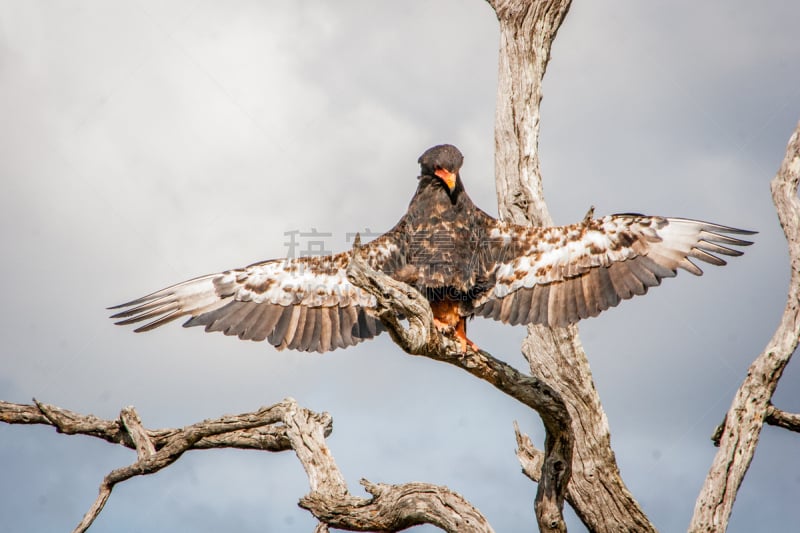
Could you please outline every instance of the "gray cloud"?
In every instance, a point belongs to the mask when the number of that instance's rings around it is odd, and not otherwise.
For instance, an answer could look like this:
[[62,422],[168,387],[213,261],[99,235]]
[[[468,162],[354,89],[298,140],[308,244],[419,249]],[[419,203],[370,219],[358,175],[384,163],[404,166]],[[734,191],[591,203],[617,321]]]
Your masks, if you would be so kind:
[[[31,397],[109,418],[133,403],[148,426],[178,426],[225,413],[242,412],[292,396],[310,408],[331,411],[336,426],[329,443],[354,492],[360,477],[386,482],[425,481],[446,484],[478,505],[498,531],[530,530],[534,489],[517,471],[511,422],[516,419],[540,443],[543,434],[536,416],[455,369],[401,354],[386,338],[325,356],[275,352],[271,347],[174,327],[139,336],[108,323],[105,307],[189,277],[286,254],[286,231],[331,232],[330,249],[343,249],[347,232],[388,229],[403,212],[416,184],[416,156],[433,143],[454,142],[466,153],[464,180],[475,202],[494,213],[492,134],[496,80],[497,23],[487,4],[441,3],[236,3],[232,4],[83,2],[78,5],[0,2],[0,179],[0,240],[5,251],[0,267],[8,308],[0,327],[4,343],[0,398],[24,403]],[[714,452],[708,439],[750,363],[772,333],[782,310],[788,276],[785,246],[767,190],[799,114],[796,22],[800,8],[779,3],[616,2],[574,5],[556,43],[544,90],[541,151],[546,195],[558,223],[574,222],[593,203],[599,212],[634,211],[701,218],[761,231],[745,256],[698,279],[686,275],[581,326],[623,476],[662,531],[683,530]],[[314,521],[294,503],[308,488],[302,468],[292,456],[214,451],[190,454],[165,472],[118,487],[94,530],[216,531],[231,524],[243,531],[310,531]],[[71,529],[96,495],[97,484],[108,470],[133,460],[129,452],[87,438],[59,436],[44,428],[0,426],[1,512],[11,530],[47,531]],[[731,531],[789,531],[800,484],[795,435],[768,428],[735,508]],[[469,325],[475,342],[520,367],[523,330],[477,320]],[[800,410],[797,371],[789,367],[775,399],[788,410]]]

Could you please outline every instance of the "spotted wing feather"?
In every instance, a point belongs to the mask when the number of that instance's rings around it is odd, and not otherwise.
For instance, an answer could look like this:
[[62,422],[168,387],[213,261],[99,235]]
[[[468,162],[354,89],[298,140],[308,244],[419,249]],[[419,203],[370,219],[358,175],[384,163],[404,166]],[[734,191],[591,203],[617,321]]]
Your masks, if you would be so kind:
[[592,317],[626,299],[646,293],[649,288],[660,284],[662,279],[675,276],[679,268],[700,276],[703,271],[691,260],[696,260],[719,266],[727,264],[720,256],[740,256],[742,252],[729,246],[746,246],[752,243],[730,235],[746,235],[754,232],[689,219],[654,217],[624,214],[608,216],[568,226],[544,228],[525,227],[497,222],[489,232],[491,253],[496,256],[495,285],[475,305],[475,314],[513,324],[543,324],[551,326],[566,326],[584,318]]
[[[186,281],[112,308],[121,310],[111,317],[120,325],[144,322],[135,332],[148,331],[182,317],[189,317],[183,327],[204,326],[207,332],[219,331],[245,340],[268,341],[279,349],[324,352],[353,345],[380,334],[383,327],[371,312],[375,307],[375,298],[350,283],[346,275],[351,253],[347,252],[334,255],[273,260]],[[390,232],[363,246],[360,252],[375,269],[391,266],[398,256],[398,243]]]

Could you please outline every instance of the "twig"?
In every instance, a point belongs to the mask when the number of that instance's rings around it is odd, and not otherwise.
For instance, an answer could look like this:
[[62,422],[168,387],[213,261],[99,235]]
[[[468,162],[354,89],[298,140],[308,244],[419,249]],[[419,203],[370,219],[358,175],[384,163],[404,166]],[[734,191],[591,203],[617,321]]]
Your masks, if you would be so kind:
[[517,444],[517,449],[516,454],[521,465],[523,473],[531,480],[538,483],[541,477],[541,473],[544,460],[544,452],[536,448],[528,435],[521,433],[518,423],[515,420],[513,425]]
[[134,443],[136,448],[138,459],[142,460],[152,456],[156,453],[155,447],[147,434],[145,429],[142,425],[141,420],[138,414],[135,410],[133,406],[125,407],[121,412],[120,419],[127,432],[130,436]]
[[800,414],[788,413],[777,408],[770,404],[767,409],[765,421],[769,424],[777,426],[796,432],[800,432]]

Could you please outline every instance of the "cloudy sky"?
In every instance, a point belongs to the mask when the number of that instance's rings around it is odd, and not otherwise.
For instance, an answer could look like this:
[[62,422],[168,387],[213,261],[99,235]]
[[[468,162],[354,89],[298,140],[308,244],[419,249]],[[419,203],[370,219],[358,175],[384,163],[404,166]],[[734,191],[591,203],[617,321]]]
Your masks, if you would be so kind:
[[[454,142],[467,156],[462,176],[475,202],[494,214],[493,136],[498,28],[492,11],[483,1],[397,2],[26,1],[0,0],[0,241],[3,251],[0,276],[6,303],[0,327],[0,399],[17,402],[42,401],[107,418],[134,404],[149,428],[180,426],[223,414],[251,411],[292,395],[305,407],[333,414],[334,431],[328,442],[353,492],[362,495],[357,479],[392,483],[423,481],[448,485],[479,507],[498,531],[531,531],[534,486],[520,474],[514,451],[513,420],[541,445],[543,429],[536,415],[455,368],[405,355],[386,338],[320,357],[171,326],[141,336],[111,324],[104,308],[188,278],[287,254],[290,233],[324,233],[326,249],[344,249],[348,233],[386,230],[401,216],[416,186],[417,156],[433,143]],[[684,531],[715,450],[709,440],[751,362],[774,331],[785,300],[789,263],[767,188],[800,114],[800,3],[782,1],[642,2],[576,2],[556,40],[543,92],[541,152],[546,196],[557,224],[575,222],[594,204],[599,214],[628,211],[703,219],[760,231],[746,255],[698,279],[684,273],[661,288],[581,325],[581,333],[612,430],[612,441],[625,481],[656,525],[663,531]],[[316,521],[295,503],[308,489],[307,478],[292,453],[192,451],[165,471],[118,485],[92,531],[312,531]],[[93,501],[104,473],[134,461],[134,453],[88,437],[58,435],[47,427],[0,426],[0,529],[7,531],[70,531]],[[767,426],[734,510],[730,532],[792,531],[800,488],[799,436]],[[495,355],[523,369],[519,346],[525,328],[474,321],[470,337]],[[794,364],[783,377],[774,401],[785,410],[800,411],[800,372]],[[312,239],[295,234],[304,248]],[[571,530],[583,528],[571,514]]]

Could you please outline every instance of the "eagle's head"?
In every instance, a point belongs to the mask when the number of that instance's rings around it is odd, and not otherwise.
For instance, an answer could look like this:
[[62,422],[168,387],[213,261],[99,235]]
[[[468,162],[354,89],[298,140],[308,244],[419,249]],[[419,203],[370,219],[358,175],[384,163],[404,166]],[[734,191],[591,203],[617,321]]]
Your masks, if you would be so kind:
[[459,171],[463,163],[463,155],[455,146],[447,144],[433,146],[427,150],[419,157],[418,162],[421,168],[421,175],[435,176],[442,180],[451,194],[455,189],[457,184]]

